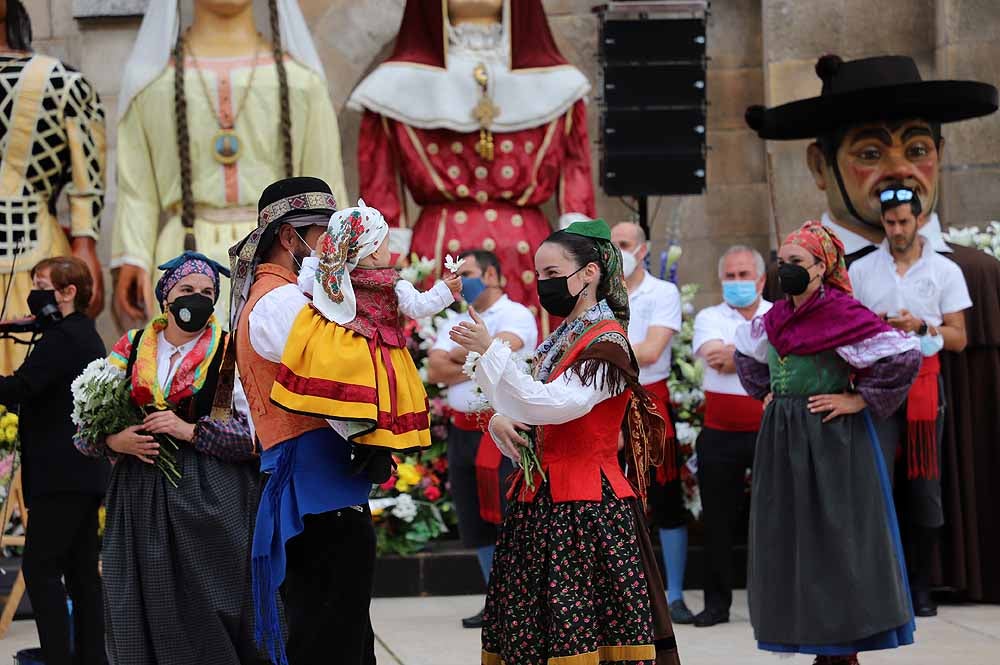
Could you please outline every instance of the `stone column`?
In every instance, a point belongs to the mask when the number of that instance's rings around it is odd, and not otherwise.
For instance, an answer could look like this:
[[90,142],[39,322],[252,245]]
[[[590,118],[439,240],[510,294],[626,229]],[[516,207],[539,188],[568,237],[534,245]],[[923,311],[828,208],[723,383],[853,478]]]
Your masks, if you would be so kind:
[[[942,193],[938,210],[945,226],[982,225],[989,220],[1000,219],[1000,198],[996,185],[1000,177],[1000,113],[983,118],[944,126],[945,145],[943,150]],[[990,0],[937,0],[937,16],[935,60],[938,78],[977,80],[1000,86],[1000,3]]]

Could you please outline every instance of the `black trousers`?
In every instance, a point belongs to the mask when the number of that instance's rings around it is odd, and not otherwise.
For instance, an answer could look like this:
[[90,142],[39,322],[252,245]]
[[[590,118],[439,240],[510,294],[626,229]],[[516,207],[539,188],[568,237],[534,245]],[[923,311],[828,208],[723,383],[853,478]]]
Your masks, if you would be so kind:
[[752,468],[757,432],[732,432],[703,428],[697,441],[698,459],[698,477],[700,489],[706,553],[704,583],[706,609],[728,611],[732,603],[732,591],[734,580],[733,545],[737,533],[747,534],[748,524],[745,475],[747,469]]
[[286,575],[280,591],[284,603],[288,629],[286,651],[290,665],[315,665],[321,663],[336,663],[340,665],[375,665],[374,637],[369,614],[373,584],[375,551],[375,535],[368,506],[362,511],[350,508],[304,517],[304,531],[286,544]]
[[[99,544],[98,533],[98,511],[101,499],[98,495],[67,493],[32,498],[22,567],[46,665],[104,665],[105,659],[103,606],[100,575],[98,569]],[[73,604],[75,654],[71,656],[69,616],[67,606],[67,593]]]
[[[482,519],[480,512],[479,490],[477,480],[475,462],[483,433],[466,431],[451,425],[449,431],[447,452],[449,484],[458,520],[459,535],[464,547],[479,548],[497,544],[498,527]],[[500,488],[501,511],[506,512],[506,491],[508,487],[507,481],[514,469],[512,462],[504,455],[498,472]]]

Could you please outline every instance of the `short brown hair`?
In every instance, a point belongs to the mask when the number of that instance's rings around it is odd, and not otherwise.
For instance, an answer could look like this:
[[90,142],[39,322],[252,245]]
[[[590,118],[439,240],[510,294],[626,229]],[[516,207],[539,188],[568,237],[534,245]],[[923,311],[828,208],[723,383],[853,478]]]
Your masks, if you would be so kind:
[[74,309],[78,312],[85,313],[89,305],[93,290],[93,280],[87,264],[80,259],[72,256],[61,256],[42,260],[32,268],[31,274],[32,278],[41,270],[48,270],[51,282],[56,290],[63,290],[72,285],[76,287],[76,295],[74,299]]

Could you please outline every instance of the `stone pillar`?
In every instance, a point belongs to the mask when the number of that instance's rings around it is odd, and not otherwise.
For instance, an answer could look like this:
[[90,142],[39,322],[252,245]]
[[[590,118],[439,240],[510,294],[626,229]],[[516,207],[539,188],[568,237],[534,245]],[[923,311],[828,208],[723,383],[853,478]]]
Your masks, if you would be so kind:
[[[944,140],[941,201],[938,207],[943,223],[950,226],[983,225],[987,221],[1000,218],[1000,196],[995,185],[1000,179],[1000,114],[943,126]],[[1000,85],[1000,3],[990,0],[938,0],[935,57],[937,77],[944,79],[969,79]]]

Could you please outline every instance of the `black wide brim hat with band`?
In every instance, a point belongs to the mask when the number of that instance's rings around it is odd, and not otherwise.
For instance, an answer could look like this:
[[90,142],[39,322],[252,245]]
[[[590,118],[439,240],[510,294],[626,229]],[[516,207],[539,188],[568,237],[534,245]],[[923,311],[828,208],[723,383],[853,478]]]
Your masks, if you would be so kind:
[[913,59],[906,56],[882,56],[846,61],[835,55],[825,55],[817,61],[816,72],[823,82],[822,91],[819,96],[787,103],[773,108],[754,106],[748,108],[745,117],[747,123],[762,139],[779,140],[813,139],[851,124],[884,120],[919,119],[934,123],[948,123],[989,115],[998,109],[998,89],[990,84],[972,81],[944,80],[923,81]]

